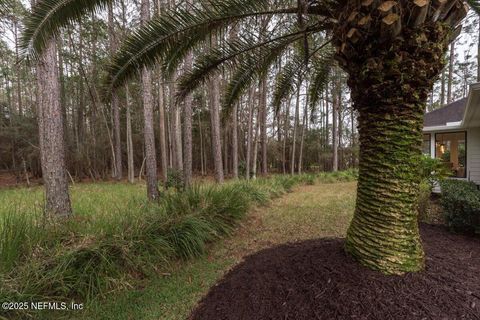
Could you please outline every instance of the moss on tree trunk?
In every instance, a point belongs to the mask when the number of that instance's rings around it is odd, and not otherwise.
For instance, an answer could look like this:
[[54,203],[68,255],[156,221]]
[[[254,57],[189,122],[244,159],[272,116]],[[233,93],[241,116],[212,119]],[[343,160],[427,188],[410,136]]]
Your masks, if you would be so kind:
[[444,54],[447,48],[451,28],[439,22],[431,22],[419,27],[409,29],[404,26],[402,33],[391,39],[382,39],[382,30],[371,31],[355,43],[344,42],[342,36],[351,27],[347,25],[336,31],[337,45],[337,53],[348,47],[354,54],[345,59],[345,55],[339,58],[339,62],[349,75],[349,85],[352,91],[354,106],[359,113],[360,151],[360,166],[356,208],[354,217],[348,231],[346,242],[346,251],[364,265],[372,269],[379,270],[387,274],[399,274],[421,270],[424,266],[424,255],[419,234],[416,205],[419,191],[419,162],[421,155],[423,117],[428,95],[436,78],[444,64]]

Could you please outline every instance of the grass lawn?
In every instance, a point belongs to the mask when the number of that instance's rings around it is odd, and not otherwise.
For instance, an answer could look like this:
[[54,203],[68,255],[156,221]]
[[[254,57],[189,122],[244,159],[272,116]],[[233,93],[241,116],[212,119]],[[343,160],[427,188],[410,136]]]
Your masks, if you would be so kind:
[[233,236],[215,244],[208,250],[209,254],[196,259],[171,266],[170,271],[155,280],[149,279],[128,290],[110,294],[104,299],[95,301],[85,306],[86,312],[76,314],[70,313],[65,317],[70,319],[74,316],[78,319],[165,319],[169,320],[186,319],[198,301],[222,275],[245,256],[256,251],[282,243],[322,237],[343,237],[353,214],[356,185],[353,181],[344,183],[320,184],[295,188],[294,192],[275,200],[267,207],[259,208],[250,213],[247,218]]

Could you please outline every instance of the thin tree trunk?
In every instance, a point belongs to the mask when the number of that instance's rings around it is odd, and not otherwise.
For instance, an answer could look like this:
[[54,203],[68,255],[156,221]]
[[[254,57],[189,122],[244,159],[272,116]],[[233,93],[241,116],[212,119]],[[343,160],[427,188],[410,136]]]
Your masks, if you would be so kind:
[[295,171],[296,149],[297,135],[299,119],[300,97],[301,87],[302,83],[301,79],[299,79],[298,84],[296,101],[295,110],[295,114],[293,135],[292,150],[291,166],[290,170],[292,175],[294,175]]
[[248,112],[248,127],[247,140],[246,161],[246,179],[250,179],[251,171],[251,161],[253,133],[253,120],[254,100],[255,102],[254,93],[254,89],[252,88],[249,93],[248,106],[249,111]]
[[[174,156],[174,165],[175,169],[180,171],[183,170],[183,163],[182,136],[181,113],[181,108],[180,104],[176,103],[175,98],[175,93],[176,89],[173,83],[170,87],[170,100],[172,111],[172,131]],[[176,73],[174,77],[174,82],[176,82],[177,76]]]
[[228,177],[229,171],[228,165],[229,167],[228,158],[228,142],[229,138],[228,134],[230,126],[228,123],[227,123],[224,128],[223,133],[224,138],[223,141],[223,161],[224,175],[227,175]]
[[165,114],[165,101],[164,86],[162,82],[162,78],[159,74],[159,79],[160,83],[158,88],[159,118],[159,129],[160,151],[161,161],[162,179],[164,184],[166,184],[168,177],[168,158],[167,149],[166,132],[165,121],[166,123]]
[[445,104],[446,93],[445,90],[446,81],[445,76],[446,78],[445,69],[443,69],[441,76],[441,86],[440,103],[440,107],[444,106]]
[[[217,183],[224,183],[224,178],[223,165],[222,158],[220,118],[220,103],[219,80],[217,75],[210,80],[210,111],[212,139],[212,148],[214,164],[215,174],[215,179]],[[212,48],[216,47],[217,38],[216,36],[212,36],[211,44]]]
[[448,80],[447,99],[447,103],[449,104],[451,103],[453,98],[452,99],[453,91],[452,93],[453,81],[453,76],[455,57],[455,43],[453,40],[450,46],[450,54],[449,65]]
[[205,176],[206,172],[205,163],[205,158],[204,154],[205,154],[204,148],[205,150],[204,143],[203,134],[202,123],[200,113],[198,113],[198,123],[199,127],[200,143],[201,170],[201,175],[204,176]]
[[290,125],[290,108],[291,100],[291,96],[286,104],[285,116],[284,121],[284,131],[283,150],[282,154],[283,170],[283,174],[287,174],[287,147],[288,133]]
[[56,43],[55,39],[50,39],[37,64],[38,114],[39,134],[40,150],[42,166],[42,173],[46,194],[46,213],[50,215],[59,216],[68,216],[72,214],[66,169],[65,152],[64,127],[64,116],[60,100],[60,87],[57,60],[57,56]]
[[267,145],[268,141],[267,136],[267,82],[265,77],[261,82],[260,89],[261,87],[260,118],[260,130],[261,140],[262,160],[261,171],[262,175],[267,175],[268,171]]
[[238,114],[238,104],[235,104],[232,111],[232,150],[233,172],[233,176],[236,180],[239,176],[238,169]]
[[19,51],[18,30],[18,20],[15,16],[14,19],[14,29],[15,51],[15,57],[16,61],[15,68],[16,76],[17,88],[16,92],[17,96],[17,111],[20,116],[24,115],[23,114],[22,95],[21,73],[20,70],[21,65],[19,59]]
[[[120,181],[123,177],[122,162],[121,137],[120,126],[120,118],[119,101],[116,89],[112,89],[112,96],[111,105],[113,116],[113,130],[114,134],[115,156],[114,163],[115,161],[115,178]],[[111,55],[116,51],[117,47],[117,43],[115,30],[114,23],[113,4],[109,2],[108,9],[108,20],[109,42],[109,49]]]
[[259,130],[260,126],[260,112],[261,114],[260,108],[257,113],[255,128],[254,148],[253,153],[253,160],[252,169],[253,179],[255,180],[257,176],[257,171],[258,151],[258,146],[260,138]]
[[133,143],[132,132],[131,115],[131,111],[129,91],[128,85],[125,86],[126,100],[126,122],[127,144],[128,167],[128,179],[130,183],[134,183],[135,178],[134,163],[134,158]]
[[[157,164],[155,146],[155,137],[153,119],[153,111],[154,107],[152,91],[151,74],[150,70],[144,68],[142,71],[142,85],[143,91],[142,95],[143,105],[144,129],[145,150],[146,158],[147,195],[150,200],[158,200],[159,196],[157,181]],[[141,5],[141,15],[142,25],[145,25],[150,18],[150,7],[149,0],[142,0]]]
[[[192,141],[192,122],[193,110],[192,112],[193,97],[189,93],[185,99],[184,106],[184,127],[183,125],[184,133],[184,151],[183,168],[184,182],[186,187],[190,187],[192,180]],[[192,56],[193,55],[189,54],[186,59],[185,64],[185,72],[189,72],[192,67]]]
[[[332,111],[333,118],[332,133],[332,149],[333,153],[332,162],[332,171],[334,172],[338,171],[338,119],[339,105],[340,103],[339,98],[340,87],[339,80],[335,79],[332,95],[333,100]],[[338,73],[337,76],[338,78]]]
[[308,95],[305,104],[303,113],[302,130],[300,145],[298,167],[298,174],[302,174],[303,166],[304,143],[305,137],[307,131],[308,113]]

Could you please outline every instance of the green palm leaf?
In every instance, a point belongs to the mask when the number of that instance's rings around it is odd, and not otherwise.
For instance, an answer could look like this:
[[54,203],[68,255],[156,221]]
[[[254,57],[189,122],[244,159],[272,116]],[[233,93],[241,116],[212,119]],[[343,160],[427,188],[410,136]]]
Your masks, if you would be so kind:
[[283,47],[296,40],[303,35],[317,30],[318,26],[313,26],[304,30],[290,32],[277,37],[256,43],[250,38],[240,37],[236,40],[227,42],[221,47],[212,49],[211,51],[201,57],[197,60],[193,69],[180,78],[178,97],[182,98],[192,91],[202,83],[209,78],[210,75],[217,71],[228,63],[233,69],[238,59],[243,59],[244,54],[259,48],[266,46],[275,47],[275,45],[279,45]]
[[107,7],[107,6],[115,0],[40,0],[32,9],[32,13],[28,15],[24,23],[24,28],[21,40],[21,46],[24,54],[28,54],[35,58],[44,50],[47,43],[52,37],[58,34],[61,28],[79,19],[83,16],[89,14],[93,14]]
[[234,73],[226,89],[223,104],[224,109],[228,110],[239,100],[242,95],[252,84],[255,81],[266,75],[270,67],[289,47],[292,41],[296,41],[302,38],[302,35],[287,40],[267,45],[244,56],[240,62],[236,65]]
[[9,10],[11,6],[11,4],[9,0],[0,0],[0,16],[1,16],[7,13]]
[[299,50],[295,50],[294,56],[290,57],[288,61],[281,72],[277,76],[273,96],[273,102],[272,102],[274,109],[278,112],[282,101],[287,97],[294,91],[295,85],[303,75],[308,66],[305,62],[305,57],[303,53]]
[[[261,15],[296,14],[296,7],[289,7],[294,1],[280,1],[273,3],[267,0],[224,0],[215,2],[214,6],[211,2],[209,7],[196,7],[168,12],[150,21],[145,27],[141,28],[125,41],[120,51],[116,54],[108,68],[108,77],[105,84],[109,88],[119,86],[128,78],[133,76],[137,71],[144,67],[150,67],[162,60],[165,73],[167,77],[177,68],[188,52],[207,41],[213,33],[240,20]],[[325,19],[325,23],[330,22]]]
[[310,86],[308,91],[310,107],[312,113],[319,102],[321,97],[320,95],[327,85],[329,80],[329,76],[334,59],[333,58],[333,51],[329,46],[320,51],[318,55],[313,61],[313,70],[311,74],[311,79]]
[[480,0],[466,0],[466,1],[473,10],[479,15],[480,15]]

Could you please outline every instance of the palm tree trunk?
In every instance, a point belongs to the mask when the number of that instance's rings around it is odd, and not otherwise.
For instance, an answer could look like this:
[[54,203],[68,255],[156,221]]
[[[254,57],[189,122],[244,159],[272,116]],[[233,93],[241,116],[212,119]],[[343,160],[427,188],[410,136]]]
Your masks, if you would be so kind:
[[69,195],[65,156],[64,117],[60,101],[60,87],[57,60],[57,56],[56,43],[55,39],[49,40],[44,52],[39,58],[37,66],[37,81],[38,99],[37,108],[38,116],[40,149],[43,181],[45,186],[46,198],[46,213],[50,215],[59,216],[67,216],[72,214],[71,204]]
[[[142,92],[143,108],[144,131],[145,149],[145,153],[146,161],[145,159],[147,184],[147,193],[149,200],[158,200],[159,194],[157,180],[157,165],[155,145],[155,137],[153,119],[154,119],[153,112],[154,107],[152,91],[151,74],[150,70],[144,68],[141,73],[143,93]],[[150,17],[150,7],[149,0],[142,0],[141,5],[141,17],[142,23],[144,26]]]
[[[444,65],[442,58],[447,49],[450,30],[442,23],[428,23],[420,27],[408,28],[402,32],[402,38],[391,39],[387,46],[375,45],[379,40],[374,37],[366,39],[372,46],[355,48],[359,54],[349,61],[339,56],[338,61],[349,74],[349,83],[355,108],[359,112],[360,154],[360,164],[355,214],[347,233],[346,251],[367,267],[381,271],[387,274],[399,274],[418,271],[424,268],[424,254],[420,240],[417,216],[417,203],[420,179],[418,172],[421,156],[423,117],[430,90]],[[349,25],[347,21],[335,33],[335,38],[340,39]],[[347,9],[341,19],[346,21],[350,13]]]

